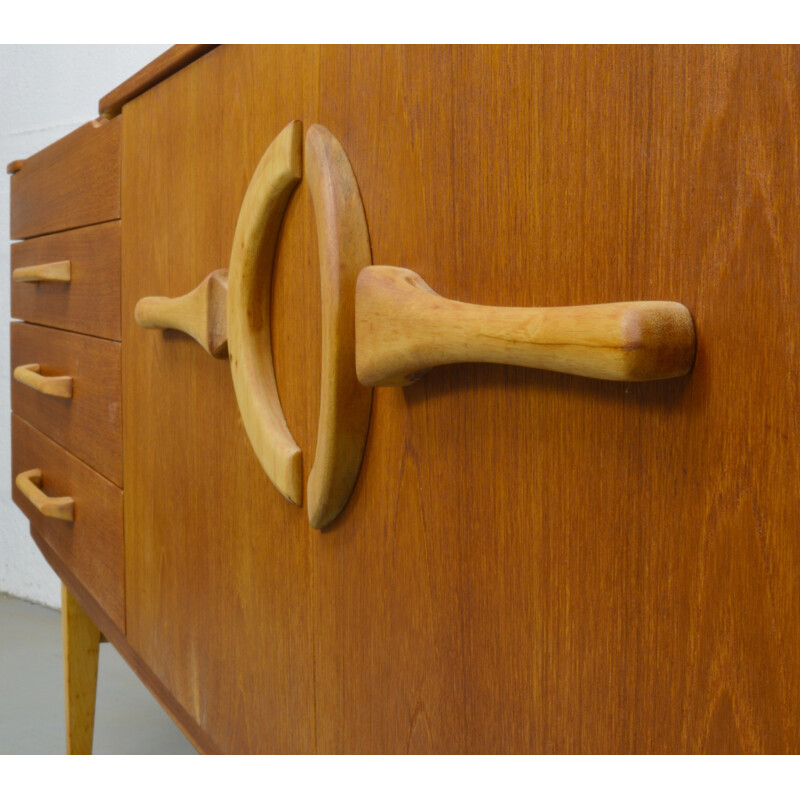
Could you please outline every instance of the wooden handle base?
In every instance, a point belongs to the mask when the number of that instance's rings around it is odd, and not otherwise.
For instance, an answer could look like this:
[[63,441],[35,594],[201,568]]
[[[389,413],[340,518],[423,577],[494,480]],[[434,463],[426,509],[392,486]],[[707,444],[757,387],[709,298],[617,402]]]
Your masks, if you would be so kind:
[[224,358],[228,356],[227,339],[227,304],[228,270],[220,269],[209,274],[195,289],[184,295],[175,298],[163,297],[144,297],[137,302],[134,312],[137,324],[144,328],[169,329],[182,331],[192,337],[213,357]]

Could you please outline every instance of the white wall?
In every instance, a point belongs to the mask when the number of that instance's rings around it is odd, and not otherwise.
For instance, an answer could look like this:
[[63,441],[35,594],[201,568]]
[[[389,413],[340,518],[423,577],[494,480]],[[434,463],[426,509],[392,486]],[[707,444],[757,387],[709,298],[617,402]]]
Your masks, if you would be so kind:
[[11,499],[10,396],[9,314],[9,251],[7,240],[9,213],[9,182],[4,166],[13,160],[28,157],[96,116],[99,99],[166,49],[166,45],[2,45],[0,49],[0,169],[0,231],[4,232],[0,239],[0,591],[57,608],[60,604],[60,582],[30,539],[27,520]]

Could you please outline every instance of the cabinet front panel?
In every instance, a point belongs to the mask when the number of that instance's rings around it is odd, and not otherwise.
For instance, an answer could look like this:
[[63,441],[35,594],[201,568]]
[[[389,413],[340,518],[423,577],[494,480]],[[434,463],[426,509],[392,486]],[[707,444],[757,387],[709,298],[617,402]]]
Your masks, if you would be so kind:
[[555,752],[796,752],[800,745],[800,559],[798,479],[800,288],[798,50],[770,48],[544,48],[324,48],[318,120],[338,136],[358,178],[370,229],[373,262],[412,268],[443,296],[492,305],[560,305],[658,299],[681,301],[693,312],[699,337],[696,367],[687,378],[652,384],[615,384],[520,369],[473,365],[436,369],[408,389],[376,389],[364,465],[353,499],[330,533],[313,536],[318,745],[321,750],[424,750]]
[[[123,554],[123,494],[121,490],[18,416],[11,414],[13,499],[37,530],[39,536],[58,558],[64,569],[79,582],[120,630],[125,632],[125,604]],[[23,494],[16,482],[17,477],[32,470],[40,471],[38,487],[47,498],[69,498],[73,501],[72,520],[59,519],[39,510],[34,502]]]
[[11,271],[40,265],[68,261],[70,265],[70,281],[64,282],[11,282],[11,316],[27,321],[115,340],[120,340],[120,222],[114,221],[19,242],[11,245]]
[[[271,140],[290,120],[313,117],[311,102],[316,95],[314,62],[294,48],[272,48],[260,51],[216,49],[125,107],[123,177],[123,395],[132,405],[124,424],[126,552],[131,644],[221,751],[238,752],[313,752],[314,730],[310,539],[303,510],[287,503],[270,484],[251,448],[238,411],[227,359],[213,359],[188,335],[137,327],[133,307],[142,296],[179,296],[195,288],[212,270],[227,268],[238,212],[252,173]],[[278,269],[302,275],[316,269],[311,247],[299,265],[281,255]],[[286,383],[279,364],[278,380],[285,405],[304,397],[306,390]],[[296,195],[291,209],[305,207]]]
[[10,233],[12,239],[20,239],[108,221],[120,218],[120,152],[121,120],[114,119],[89,122],[46,148],[21,162],[21,167],[12,175],[10,203]]
[[[797,353],[798,309],[798,53],[781,48],[226,48],[222,46],[126,107],[124,114],[123,338],[128,635],[163,682],[224,750],[528,752],[784,752],[800,748],[800,565]],[[271,486],[249,446],[235,403],[227,361],[214,361],[189,338],[135,327],[132,307],[142,295],[182,295],[227,262],[239,207],[254,166],[273,137],[293,118],[327,126],[345,148],[360,186],[375,262],[415,269],[438,293],[488,305],[569,305],[634,300],[675,300],[692,310],[700,339],[695,370],[686,378],[650,384],[612,383],[485,364],[442,367],[407,389],[377,388],[361,476],[343,514],[322,534]],[[272,289],[272,335],[278,387],[290,429],[303,450],[305,479],[313,462],[318,407],[320,302],[315,224],[305,183],[290,200],[279,243]]]
[[71,380],[70,397],[59,397],[44,393],[15,379],[11,381],[11,402],[14,411],[116,484],[122,486],[122,433],[120,349],[119,343],[31,324],[11,323],[11,373],[20,366],[38,364],[43,376],[68,376]]

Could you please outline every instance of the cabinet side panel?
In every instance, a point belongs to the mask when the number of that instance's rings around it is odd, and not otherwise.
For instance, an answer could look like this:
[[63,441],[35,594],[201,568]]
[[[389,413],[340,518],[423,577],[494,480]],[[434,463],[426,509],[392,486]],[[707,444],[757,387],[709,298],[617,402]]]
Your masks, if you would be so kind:
[[[304,510],[287,503],[272,486],[257,461],[240,420],[227,360],[212,359],[192,340],[178,333],[139,329],[133,319],[136,300],[151,295],[177,296],[193,289],[210,271],[227,267],[239,207],[256,164],[275,135],[291,120],[311,117],[316,96],[316,52],[315,48],[219,48],[213,51],[127,105],[123,112],[123,257],[122,316],[124,422],[126,556],[129,638],[134,649],[220,750],[227,752],[313,752],[314,747],[313,663],[310,598],[309,536]],[[286,407],[294,392],[287,386]]]

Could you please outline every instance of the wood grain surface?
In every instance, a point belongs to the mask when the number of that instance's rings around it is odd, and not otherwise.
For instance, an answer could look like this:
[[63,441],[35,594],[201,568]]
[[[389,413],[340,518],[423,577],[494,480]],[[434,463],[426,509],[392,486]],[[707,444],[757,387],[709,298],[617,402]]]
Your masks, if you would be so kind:
[[[411,752],[792,753],[800,748],[800,587],[798,403],[800,109],[800,52],[779,47],[263,47],[218,48],[125,107],[123,336],[127,566],[130,644],[219,749],[230,751]],[[364,200],[374,262],[413,268],[443,295],[474,303],[528,307],[671,299],[690,308],[699,334],[696,366],[688,377],[654,384],[616,383],[493,365],[442,366],[408,389],[377,388],[361,474],[345,511],[322,535],[269,484],[247,444],[226,370],[187,339],[152,338],[133,323],[133,303],[144,294],[178,294],[227,262],[239,204],[253,169],[271,138],[293,118],[325,125],[345,148]],[[312,464],[319,398],[320,312],[317,244],[307,187],[302,183],[289,204],[273,273],[272,334],[277,384],[290,428]]]
[[11,265],[13,269],[55,261],[68,260],[70,264],[70,282],[66,284],[49,284],[11,283],[11,316],[27,321],[115,340],[120,340],[120,222],[114,221],[107,223],[36,238],[11,244]]
[[123,105],[143,93],[215,47],[215,44],[175,44],[117,87],[99,100],[99,115],[110,118],[117,115],[121,112]]
[[[123,426],[126,491],[126,575],[131,598],[128,636],[132,646],[210,740],[208,748],[230,752],[311,752],[315,751],[310,549],[311,537],[303,509],[287,502],[270,482],[256,458],[239,415],[228,361],[211,359],[193,340],[179,333],[156,335],[134,323],[134,303],[143,296],[177,296],[199,283],[212,270],[228,266],[239,209],[254,171],[270,142],[293,120],[310,116],[303,102],[316,96],[316,62],[304,58],[302,49],[277,47],[257,51],[216,49],[132,102],[124,109],[123,202],[123,399],[133,404]],[[305,270],[299,267],[294,275],[273,274],[273,284],[295,280],[302,298]],[[296,252],[310,269],[317,265],[304,240]],[[285,339],[285,309],[273,306],[281,321],[272,328]],[[303,317],[293,317],[294,336],[304,329]],[[281,400],[296,403],[296,392],[281,390]],[[316,369],[319,351],[301,356]],[[275,365],[279,387],[283,376],[284,360]]]
[[355,363],[359,381],[368,386],[407,386],[419,379],[433,367],[461,363],[487,363],[536,368],[599,379],[625,381],[660,380],[686,376],[693,366],[697,342],[691,315],[685,306],[675,302],[645,301],[538,308],[499,307],[463,303],[440,296],[413,270],[387,266],[373,266],[361,271],[356,289]]
[[66,752],[70,755],[87,755],[92,754],[95,714],[95,708],[100,641],[101,635],[98,628],[66,586],[62,583],[62,604],[61,609],[66,729]]
[[120,215],[120,146],[121,120],[96,120],[86,124],[25,160],[11,178],[10,216],[11,220],[10,233],[12,239],[21,239],[117,219]]
[[11,380],[11,405],[15,412],[116,484],[122,486],[122,432],[120,343],[24,323],[11,323],[11,371],[20,365],[39,364],[42,376],[68,376],[72,377],[71,398],[49,396],[16,380]]
[[41,533],[31,523],[30,535],[47,562],[88,615],[101,630],[101,642],[106,641],[111,643],[122,656],[197,749],[205,753],[217,753],[208,738],[186,711],[174,698],[144,662],[139,654],[134,651],[122,630],[118,627],[95,597],[89,592],[84,584],[72,571],[68,563],[64,561]]
[[12,486],[12,497],[62,562],[101,607],[120,631],[125,631],[125,602],[123,528],[123,503],[121,490],[18,416],[12,413],[11,422],[12,444],[12,477],[32,469],[41,469],[41,489],[49,496],[74,498],[74,522],[46,517],[38,511],[16,486]]

